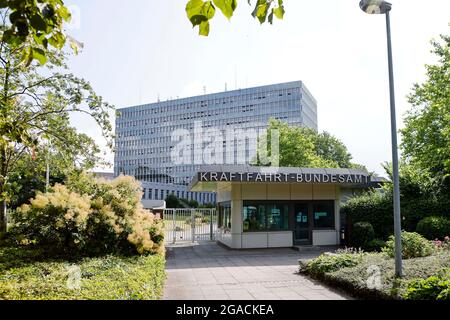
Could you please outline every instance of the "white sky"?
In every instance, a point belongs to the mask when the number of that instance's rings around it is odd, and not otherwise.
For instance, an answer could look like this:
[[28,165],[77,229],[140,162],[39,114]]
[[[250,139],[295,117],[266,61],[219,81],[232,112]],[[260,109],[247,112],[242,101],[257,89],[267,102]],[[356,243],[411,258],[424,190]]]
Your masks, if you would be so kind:
[[[367,16],[358,7],[359,0],[285,0],[286,15],[284,20],[275,20],[274,25],[261,25],[250,16],[251,10],[246,0],[239,0],[238,10],[230,22],[217,11],[209,37],[200,37],[187,19],[184,11],[186,0],[66,0],[66,5],[75,5],[80,15],[74,19],[79,25],[68,32],[84,44],[83,52],[70,60],[69,65],[73,73],[90,81],[97,93],[118,108],[156,101],[158,96],[164,99],[202,94],[204,85],[208,93],[223,91],[227,82],[228,89],[241,88],[297,80],[302,80],[318,101],[319,130],[330,132],[345,143],[357,162],[367,166],[369,170],[384,174],[381,163],[391,159],[388,77],[384,16]],[[429,41],[443,33],[450,34],[450,0],[392,0],[393,10],[391,14],[393,38],[398,125],[403,126],[402,117],[410,107],[406,100],[413,83],[423,81],[425,73],[424,64],[434,62]],[[98,138],[98,142],[102,143],[99,132],[90,120],[76,116],[72,121],[80,130]],[[106,156],[112,161],[112,153]]]

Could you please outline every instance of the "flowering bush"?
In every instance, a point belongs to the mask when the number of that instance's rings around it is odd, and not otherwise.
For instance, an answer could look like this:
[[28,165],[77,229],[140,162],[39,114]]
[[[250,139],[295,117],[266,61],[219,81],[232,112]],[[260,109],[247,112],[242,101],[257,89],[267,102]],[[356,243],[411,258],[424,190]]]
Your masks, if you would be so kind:
[[93,213],[90,204],[90,197],[86,195],[80,195],[71,191],[66,187],[62,185],[56,185],[52,192],[44,194],[40,193],[30,201],[30,205],[24,205],[15,212],[12,217],[14,222],[11,232],[16,236],[16,240],[21,244],[38,243],[44,245],[49,245],[58,250],[77,250],[85,245],[85,234],[87,230],[89,216]]
[[446,236],[443,241],[436,239],[434,242],[436,249],[441,250],[450,250],[450,237],[448,236]]
[[69,181],[67,186],[57,185],[49,192],[44,194],[40,193],[32,200],[30,205],[25,205],[18,209],[12,216],[13,222],[11,233],[21,244],[34,243],[46,246],[59,252],[89,254],[101,254],[115,252],[131,253],[136,252],[140,254],[149,253],[162,253],[164,249],[163,225],[161,221],[143,207],[140,200],[142,195],[141,186],[134,178],[127,176],[121,176],[109,182],[103,179],[95,179],[87,175],[81,175],[74,181]]

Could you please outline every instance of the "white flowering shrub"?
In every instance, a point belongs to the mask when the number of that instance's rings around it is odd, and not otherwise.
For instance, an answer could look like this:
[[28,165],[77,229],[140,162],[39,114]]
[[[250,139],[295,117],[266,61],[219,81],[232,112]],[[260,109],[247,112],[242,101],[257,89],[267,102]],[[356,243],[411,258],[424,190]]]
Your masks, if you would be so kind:
[[121,176],[109,182],[103,179],[95,179],[88,175],[83,174],[74,180],[68,182],[67,186],[61,185],[55,185],[49,193],[40,193],[30,201],[30,205],[24,205],[13,214],[13,225],[11,231],[14,238],[23,245],[32,243],[45,246],[58,252],[88,254],[100,254],[116,252],[127,253],[164,253],[163,222],[150,212],[144,209],[141,203],[142,192],[140,184],[134,178],[127,176]]

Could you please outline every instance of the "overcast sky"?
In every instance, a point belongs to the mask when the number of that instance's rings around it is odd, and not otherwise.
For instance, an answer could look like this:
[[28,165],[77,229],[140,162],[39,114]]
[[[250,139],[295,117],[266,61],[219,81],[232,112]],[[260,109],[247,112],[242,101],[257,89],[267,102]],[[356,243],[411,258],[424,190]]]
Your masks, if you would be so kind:
[[[261,25],[250,16],[251,9],[245,0],[238,1],[238,9],[230,22],[218,12],[212,22],[210,37],[200,37],[187,19],[184,11],[186,0],[66,0],[66,5],[73,5],[74,23],[68,33],[85,44],[83,52],[70,60],[69,65],[73,73],[90,81],[97,93],[118,108],[157,101],[158,96],[163,100],[201,94],[205,85],[207,93],[223,91],[227,82],[228,90],[298,80],[302,80],[318,101],[319,131],[329,131],[345,143],[357,163],[365,164],[371,171],[385,174],[380,164],[391,159],[389,102],[385,23],[384,16],[367,15],[360,11],[357,0],[285,0],[285,20],[275,20],[274,25]],[[414,83],[423,81],[425,73],[424,64],[436,61],[430,53],[430,40],[450,31],[450,0],[392,0],[393,8],[391,15],[392,24],[398,122],[399,127],[403,126],[403,116],[410,107],[405,98]],[[98,142],[102,143],[99,130],[87,119],[73,116],[73,122],[80,130],[98,138]],[[112,154],[108,153],[108,159],[113,160]]]

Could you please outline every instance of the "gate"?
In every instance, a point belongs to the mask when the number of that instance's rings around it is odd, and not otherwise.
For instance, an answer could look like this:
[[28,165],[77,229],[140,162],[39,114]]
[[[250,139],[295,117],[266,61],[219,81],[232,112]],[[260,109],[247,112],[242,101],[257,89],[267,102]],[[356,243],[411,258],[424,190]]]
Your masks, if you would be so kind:
[[216,208],[211,209],[164,209],[163,217],[165,232],[165,238],[168,243],[174,243],[182,241],[210,241],[215,240],[215,233],[217,226],[217,219]]

